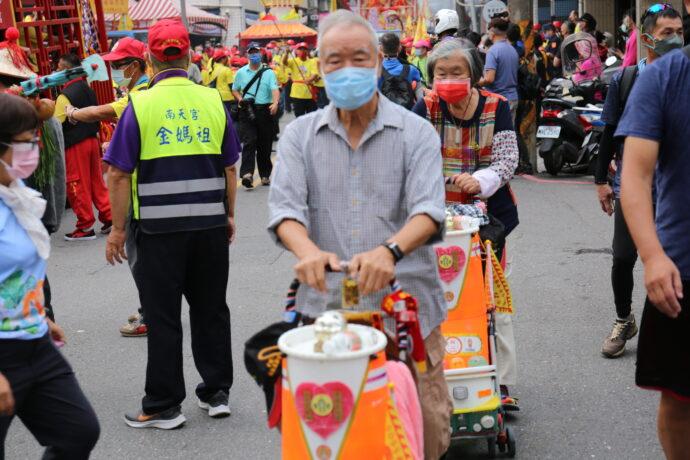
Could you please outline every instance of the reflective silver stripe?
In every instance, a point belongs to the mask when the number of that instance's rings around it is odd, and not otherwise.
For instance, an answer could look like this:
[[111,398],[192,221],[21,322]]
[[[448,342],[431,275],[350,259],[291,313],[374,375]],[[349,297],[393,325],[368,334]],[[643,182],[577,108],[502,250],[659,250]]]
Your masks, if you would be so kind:
[[173,218],[188,217],[222,215],[226,213],[223,203],[200,203],[196,204],[184,204],[157,206],[150,206],[140,207],[139,214],[141,219]]
[[221,178],[213,178],[186,180],[138,184],[137,188],[139,196],[164,195],[220,190],[224,190],[226,186],[225,179]]

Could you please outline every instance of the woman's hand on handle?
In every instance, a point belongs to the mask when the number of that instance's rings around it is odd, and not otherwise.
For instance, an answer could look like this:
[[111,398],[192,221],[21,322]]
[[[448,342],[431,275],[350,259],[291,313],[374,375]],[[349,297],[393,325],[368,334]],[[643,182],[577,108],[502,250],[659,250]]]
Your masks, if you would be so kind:
[[460,188],[462,192],[467,194],[474,195],[481,193],[481,186],[479,181],[471,175],[467,173],[463,173],[461,174],[457,174],[451,177],[451,183]]

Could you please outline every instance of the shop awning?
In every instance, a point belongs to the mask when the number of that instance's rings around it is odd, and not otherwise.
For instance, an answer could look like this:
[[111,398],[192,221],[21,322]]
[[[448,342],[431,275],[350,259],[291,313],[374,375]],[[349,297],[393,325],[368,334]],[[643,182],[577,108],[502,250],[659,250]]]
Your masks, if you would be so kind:
[[[130,20],[137,22],[152,22],[159,19],[170,18],[180,18],[179,0],[141,0],[129,10]],[[196,23],[200,23],[204,25],[211,24],[215,24],[227,30],[228,26],[228,18],[216,15],[205,11],[186,2],[187,17],[191,27]]]
[[299,37],[315,37],[318,32],[300,23],[284,23],[269,21],[259,21],[238,35],[243,40],[256,40]]

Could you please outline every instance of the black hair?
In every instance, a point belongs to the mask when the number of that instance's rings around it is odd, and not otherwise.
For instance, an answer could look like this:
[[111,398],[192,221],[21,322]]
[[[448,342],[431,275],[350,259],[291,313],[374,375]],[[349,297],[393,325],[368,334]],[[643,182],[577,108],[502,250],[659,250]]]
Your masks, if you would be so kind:
[[69,65],[69,68],[73,68],[77,67],[81,65],[81,61],[79,57],[74,53],[68,53],[61,56],[60,55],[60,59]]
[[511,43],[516,43],[521,40],[521,31],[519,25],[515,24],[516,23],[511,23],[508,28],[506,34],[506,35],[508,39]]
[[655,29],[657,22],[659,18],[667,18],[672,19],[681,18],[680,13],[676,10],[672,8],[668,8],[654,14],[645,14],[643,17],[643,22],[642,27],[644,32],[651,33]]
[[585,13],[578,19],[581,21],[585,22],[587,29],[587,31],[591,33],[592,32],[596,30],[597,26],[597,22],[595,18],[589,13]]
[[576,29],[575,23],[574,23],[571,21],[565,21],[563,24],[567,26],[568,32],[570,34],[576,33],[575,32],[575,27]]
[[631,18],[633,22],[636,22],[637,20],[636,16],[636,12],[635,8],[632,8],[625,12],[624,16],[627,16]]
[[475,45],[475,47],[478,47],[481,42],[481,40],[482,36],[478,33],[473,31],[469,31],[471,32],[468,32],[465,38]]
[[396,34],[388,32],[382,35],[379,41],[384,55],[390,57],[394,57],[398,55],[400,46],[400,38]]
[[8,148],[5,144],[12,142],[12,138],[18,134],[31,130],[37,129],[39,122],[36,110],[27,100],[21,97],[5,93],[0,93],[0,106],[4,109],[0,111],[0,144],[0,154],[4,154]]
[[540,34],[534,34],[533,40],[534,46],[535,50],[543,45],[543,40]]
[[497,31],[505,34],[508,30],[511,23],[507,20],[501,17],[499,17],[491,20],[489,25],[489,29],[494,29]]

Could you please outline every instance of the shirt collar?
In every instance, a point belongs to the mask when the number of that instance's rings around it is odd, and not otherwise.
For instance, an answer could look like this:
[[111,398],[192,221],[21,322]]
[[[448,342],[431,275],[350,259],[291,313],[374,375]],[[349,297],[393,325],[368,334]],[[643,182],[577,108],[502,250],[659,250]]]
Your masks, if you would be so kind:
[[164,70],[156,74],[151,81],[149,87],[153,86],[160,81],[166,79],[176,77],[188,78],[188,74],[187,74],[186,70],[178,68],[173,68]]
[[[379,92],[377,111],[376,115],[369,125],[374,127],[374,132],[382,130],[384,126],[395,127],[393,128],[403,129],[403,116],[394,108],[394,103],[389,100]],[[317,131],[327,125],[332,131],[336,132],[338,128],[342,128],[342,124],[339,119],[337,109],[332,101],[323,111],[317,123]]]
[[148,83],[149,81],[148,75],[144,74],[137,80],[135,86],[137,86]]
[[647,64],[647,58],[642,58],[638,63],[638,71],[641,72],[646,68]]

